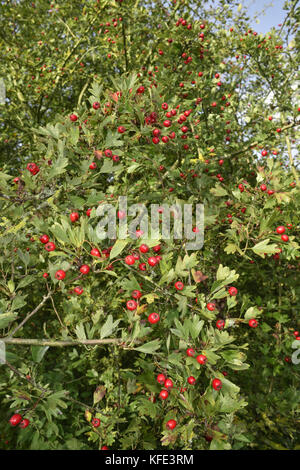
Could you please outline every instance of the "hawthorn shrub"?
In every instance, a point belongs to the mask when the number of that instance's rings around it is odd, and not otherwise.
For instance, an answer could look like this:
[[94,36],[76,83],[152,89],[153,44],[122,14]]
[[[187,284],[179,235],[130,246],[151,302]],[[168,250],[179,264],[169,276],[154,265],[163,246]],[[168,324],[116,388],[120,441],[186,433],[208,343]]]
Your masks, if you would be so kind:
[[[221,0],[212,8],[198,1],[65,1],[60,4],[43,1],[0,4],[1,70],[5,70],[6,101],[1,105],[0,240],[0,322],[3,363],[0,367],[0,440],[2,449],[298,449],[297,420],[299,409],[299,368],[295,342],[300,339],[299,306],[299,248],[298,241],[299,179],[296,161],[296,133],[300,110],[296,92],[297,60],[295,2],[286,2],[287,20],[263,36],[249,27],[250,19],[237,1]],[[109,202],[116,210],[118,222],[125,217],[117,202],[126,195],[128,204],[155,205],[163,218],[162,205],[204,204],[204,244],[201,249],[187,250],[188,239],[145,238],[139,226],[135,238],[98,238],[99,206]]]

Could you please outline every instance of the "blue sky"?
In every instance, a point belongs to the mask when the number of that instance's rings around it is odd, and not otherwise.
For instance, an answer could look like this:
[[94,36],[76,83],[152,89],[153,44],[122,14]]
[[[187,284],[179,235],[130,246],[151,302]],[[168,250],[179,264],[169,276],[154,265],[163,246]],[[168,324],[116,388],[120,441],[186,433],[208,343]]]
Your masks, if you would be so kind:
[[[252,18],[256,13],[260,13],[259,17],[260,21],[259,25],[254,19],[252,25],[253,29],[259,33],[265,33],[269,31],[273,26],[277,27],[281,23],[282,23],[287,12],[283,10],[284,0],[275,0],[271,1],[256,0],[241,0],[242,5],[248,10],[249,17]],[[265,14],[261,13],[265,6]]]

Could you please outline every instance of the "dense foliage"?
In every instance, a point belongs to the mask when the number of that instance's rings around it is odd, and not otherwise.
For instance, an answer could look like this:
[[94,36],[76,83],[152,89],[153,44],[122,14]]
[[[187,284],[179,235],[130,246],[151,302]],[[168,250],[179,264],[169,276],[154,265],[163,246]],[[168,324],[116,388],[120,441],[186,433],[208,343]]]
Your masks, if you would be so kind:
[[[299,363],[292,358],[299,333],[299,246],[296,240],[299,233],[299,180],[297,164],[297,125],[300,109],[297,100],[297,1],[286,2],[286,20],[265,35],[254,32],[246,12],[236,0],[202,1],[99,0],[51,2],[1,1],[0,6],[0,64],[7,98],[0,106],[0,248],[0,336],[6,348],[6,363],[0,366],[0,449],[162,449],[299,449]],[[186,250],[187,239],[98,239],[99,206],[107,201],[117,208],[119,196],[127,196],[128,205],[141,203],[147,206],[169,204],[204,204],[204,246],[197,251]],[[127,256],[136,255],[133,265]]]

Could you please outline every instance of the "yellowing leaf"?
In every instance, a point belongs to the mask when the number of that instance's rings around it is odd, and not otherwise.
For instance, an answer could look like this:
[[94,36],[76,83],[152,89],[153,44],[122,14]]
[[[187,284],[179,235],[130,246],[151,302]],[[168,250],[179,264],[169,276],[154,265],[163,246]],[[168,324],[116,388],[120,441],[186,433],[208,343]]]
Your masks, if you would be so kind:
[[156,298],[157,300],[159,297],[158,295],[154,293],[151,293],[146,295],[143,298],[146,300],[147,304],[150,304],[154,302]]
[[143,304],[137,307],[137,312],[135,312],[139,315],[143,313],[144,313],[148,306],[147,304]]

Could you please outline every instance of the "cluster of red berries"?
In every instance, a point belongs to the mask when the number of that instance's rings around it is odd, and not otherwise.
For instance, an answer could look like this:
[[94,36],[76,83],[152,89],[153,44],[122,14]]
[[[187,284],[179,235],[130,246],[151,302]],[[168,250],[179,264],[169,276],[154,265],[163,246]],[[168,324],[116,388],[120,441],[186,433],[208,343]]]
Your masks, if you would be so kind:
[[[126,264],[130,266],[135,264],[136,260],[140,260],[140,256],[138,253],[134,253],[131,255],[127,255],[124,260]],[[149,266],[153,267],[157,265],[160,261],[163,258],[159,255],[155,256],[150,256],[147,260]],[[143,244],[139,247],[140,254],[147,254],[150,248],[147,246],[149,245]],[[152,249],[155,253],[159,253],[161,249],[161,245],[157,245],[152,248]],[[145,263],[140,263],[138,268],[142,271],[145,271],[147,267]]]
[[[181,26],[185,27],[189,30],[193,29],[192,28],[192,24],[191,23],[187,23],[187,21],[182,18],[179,18],[179,19],[175,24],[177,27],[181,25]],[[205,25],[202,25],[199,27],[203,26]],[[202,27],[201,29],[203,29]]]
[[[55,278],[58,280],[62,280],[66,277],[66,273],[64,270],[60,269],[61,270],[57,270],[55,274]],[[90,271],[90,267],[87,265],[82,265],[79,269],[79,270],[83,275],[87,275]]]
[[34,163],[28,163],[26,169],[31,172],[32,175],[36,175],[40,170],[40,168]]
[[[286,230],[284,226],[278,226],[276,229],[277,234],[280,234],[281,236],[281,240],[285,242],[289,241],[289,236],[286,234],[285,233]],[[288,228],[290,228],[289,226]]]
[[49,241],[49,236],[45,234],[46,235],[42,235],[40,238],[41,243],[43,243],[45,248],[48,252],[54,251],[56,247],[56,245],[52,242]]
[[9,421],[11,425],[15,427],[15,426],[19,425],[18,426],[23,429],[27,427],[30,423],[30,422],[28,419],[24,418],[18,412],[11,417]]
[[[197,362],[201,365],[205,365],[207,361],[207,357],[203,354],[200,354],[196,356],[196,358]],[[194,348],[188,348],[186,352],[187,356],[190,357],[195,357],[196,351],[195,352]]]
[[300,340],[300,338],[299,331],[296,331],[296,329],[293,333],[294,336],[296,340]]
[[[132,293],[133,301],[132,299],[127,301],[126,304],[127,309],[131,311],[135,311],[136,310],[138,306],[138,302],[137,301],[141,298],[142,294],[143,293],[139,290],[137,289],[132,292]],[[153,312],[148,316],[148,320],[150,324],[155,324],[159,322],[160,318],[159,314],[155,312]]]

